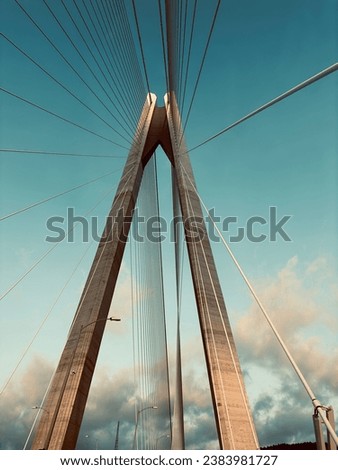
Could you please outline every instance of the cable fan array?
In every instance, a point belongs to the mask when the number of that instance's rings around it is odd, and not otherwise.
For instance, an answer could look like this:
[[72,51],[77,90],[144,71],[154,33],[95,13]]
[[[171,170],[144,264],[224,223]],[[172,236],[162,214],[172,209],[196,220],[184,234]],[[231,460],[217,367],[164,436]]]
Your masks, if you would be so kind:
[[169,389],[169,372],[167,350],[166,324],[163,285],[163,275],[161,245],[161,236],[159,222],[159,207],[157,185],[156,156],[152,157],[145,169],[136,207],[130,235],[132,267],[133,329],[134,363],[135,371],[134,375],[136,393],[135,400],[135,415],[136,423],[134,447],[144,449],[156,449],[158,441],[160,436],[169,436],[165,440],[160,439],[162,448],[170,448],[171,424],[171,411]]

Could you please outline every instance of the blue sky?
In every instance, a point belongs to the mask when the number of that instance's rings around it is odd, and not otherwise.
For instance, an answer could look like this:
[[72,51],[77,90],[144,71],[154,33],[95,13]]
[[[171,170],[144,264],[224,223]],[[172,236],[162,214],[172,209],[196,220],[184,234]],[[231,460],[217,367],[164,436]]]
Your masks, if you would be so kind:
[[[279,217],[292,216],[285,228],[292,241],[277,240],[254,243],[247,239],[230,246],[280,328],[310,382],[323,400],[338,405],[337,360],[337,229],[337,73],[331,75],[194,151],[190,155],[201,198],[219,217],[238,216],[239,222],[225,236],[233,235],[252,216],[268,217],[270,207],[276,207]],[[187,147],[191,148],[259,106],[337,61],[337,0],[224,1],[221,6],[186,132]],[[61,289],[87,248],[87,253],[0,400],[0,427],[2,448],[22,448],[34,415],[30,407],[37,404],[63,346],[96,246],[83,243],[78,236],[73,243],[62,243],[10,293],[0,303],[1,359],[0,386],[5,383],[42,320],[52,307]],[[0,152],[1,216],[109,172],[116,172],[92,184],[9,219],[0,222],[1,292],[5,292],[48,248],[46,222],[50,216],[65,216],[68,207],[74,207],[77,215],[84,216],[101,200],[95,211],[103,224],[122,170],[124,159],[15,154]],[[250,296],[221,244],[216,242],[213,247],[225,298],[238,346],[261,444],[312,439],[311,406],[260,319]],[[123,317],[121,324],[109,324],[99,362],[79,444],[85,446],[84,435],[95,436],[106,449],[119,417],[129,424],[133,409],[127,399],[118,404],[109,400],[109,391],[116,390],[124,397],[131,386],[125,379],[125,370],[133,366],[127,351],[131,349],[130,270],[128,249],[113,310]],[[1,92],[0,131],[1,149],[27,149],[126,156],[128,151],[52,117]],[[69,118],[127,147],[127,143],[77,103],[1,37],[0,42],[1,86]],[[215,446],[208,394],[190,278],[185,263],[184,276],[183,327],[187,414],[187,441],[189,446]],[[94,98],[11,0],[3,0],[0,30],[91,105],[97,105]],[[162,105],[165,91],[165,80],[156,1],[136,1],[151,89]],[[41,1],[21,1],[93,87],[96,83],[67,42]],[[216,2],[201,0],[197,13],[187,97],[189,103]],[[171,354],[174,337],[174,295],[173,246],[165,242],[163,250],[170,347]],[[171,218],[169,163],[160,150],[157,157],[161,207],[164,218]],[[111,409],[117,406],[124,410],[124,417],[95,415],[96,405],[101,399]],[[281,405],[286,399],[294,419],[287,420]],[[69,27],[60,2],[54,2],[55,10]],[[14,423],[9,434],[2,425],[9,420]],[[97,109],[108,120],[107,111],[100,105]],[[268,234],[266,227],[257,227],[257,233]],[[118,366],[110,358],[120,357]],[[203,440],[196,427],[208,437]]]

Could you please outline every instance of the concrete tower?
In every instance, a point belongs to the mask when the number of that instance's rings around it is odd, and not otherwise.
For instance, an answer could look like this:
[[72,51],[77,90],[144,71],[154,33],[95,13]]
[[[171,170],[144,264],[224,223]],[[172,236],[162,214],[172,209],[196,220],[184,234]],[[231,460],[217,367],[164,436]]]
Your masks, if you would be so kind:
[[247,398],[237,353],[204,221],[189,157],[184,144],[179,115],[174,94],[168,94],[165,98],[165,107],[156,107],[156,95],[149,94],[143,109],[132,146],[116,193],[103,235],[100,242],[69,333],[66,344],[44,403],[41,417],[32,447],[34,449],[74,449],[76,444],[95,366],[129,231],[133,210],[135,206],[144,168],[159,144],[171,162],[177,185],[197,306],[218,435],[221,449],[258,449],[258,443]]

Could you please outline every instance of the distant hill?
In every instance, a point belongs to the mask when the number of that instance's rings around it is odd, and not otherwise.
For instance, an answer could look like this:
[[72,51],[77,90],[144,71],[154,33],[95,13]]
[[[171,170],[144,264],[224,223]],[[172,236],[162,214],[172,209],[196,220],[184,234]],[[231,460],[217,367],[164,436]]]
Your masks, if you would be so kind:
[[262,447],[261,450],[316,450],[316,443],[314,442],[302,442],[304,443],[300,443],[288,444],[284,443],[272,445],[273,446]]

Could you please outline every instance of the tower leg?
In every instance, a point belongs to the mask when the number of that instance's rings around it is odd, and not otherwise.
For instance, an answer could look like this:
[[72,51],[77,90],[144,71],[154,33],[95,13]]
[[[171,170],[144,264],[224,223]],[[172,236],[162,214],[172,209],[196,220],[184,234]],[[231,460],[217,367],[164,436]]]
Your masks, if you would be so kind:
[[[335,429],[335,426],[334,411],[332,407],[333,406],[329,406],[326,411],[326,416],[330,423],[333,429]],[[334,440],[329,432],[327,432],[327,436],[328,450],[337,450],[337,446]]]
[[204,220],[201,205],[196,190],[196,186],[189,158],[184,145],[184,141],[180,136],[181,131],[178,111],[175,102],[175,97],[172,95],[166,99],[167,116],[173,150],[173,157],[187,244],[189,258],[206,360],[219,440],[221,449],[255,449],[259,447],[248,401],[238,357],[218,277]]
[[143,172],[146,148],[151,147],[149,132],[153,118],[156,102],[156,96],[150,95],[145,104],[139,123],[137,136],[129,154],[112,206],[103,235],[100,242],[80,300],[70,332],[43,407],[43,411],[33,443],[32,449],[75,449],[78,435],[101,342],[107,317],[116,283],[136,201]]
[[313,420],[315,433],[316,443],[317,450],[324,450],[326,449],[325,442],[323,434],[322,423],[320,415],[319,416],[316,412],[313,416]]

